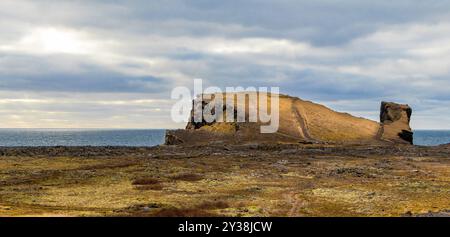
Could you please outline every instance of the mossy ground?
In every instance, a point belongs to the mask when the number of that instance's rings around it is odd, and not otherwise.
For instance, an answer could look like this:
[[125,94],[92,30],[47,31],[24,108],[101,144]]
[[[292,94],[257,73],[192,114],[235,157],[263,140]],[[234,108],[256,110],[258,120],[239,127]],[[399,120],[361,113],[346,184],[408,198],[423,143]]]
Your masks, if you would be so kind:
[[450,159],[444,157],[399,156],[374,154],[361,157],[335,154],[297,153],[289,150],[281,151],[254,151],[232,152],[220,151],[198,156],[183,156],[185,150],[170,150],[170,152],[163,150],[156,155],[151,151],[144,156],[62,157],[27,157],[5,156],[0,158],[0,216],[399,216],[409,213],[416,214],[450,210]]

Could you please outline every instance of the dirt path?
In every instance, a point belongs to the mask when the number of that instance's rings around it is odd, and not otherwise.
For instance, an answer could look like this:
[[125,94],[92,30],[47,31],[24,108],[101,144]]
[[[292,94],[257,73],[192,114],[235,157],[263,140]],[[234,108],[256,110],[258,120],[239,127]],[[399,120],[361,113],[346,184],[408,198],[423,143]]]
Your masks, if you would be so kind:
[[[306,120],[307,120],[306,115],[302,106],[298,101],[294,101],[292,104],[292,111],[294,114],[295,115],[298,126],[297,127],[300,134],[300,135],[306,139],[310,140],[314,140],[313,139],[309,133]],[[298,106],[298,107],[295,106],[297,102]],[[300,108],[300,112],[299,110],[298,108]]]
[[291,206],[291,207],[287,213],[287,216],[290,217],[298,216],[299,209],[303,207],[303,202],[297,199],[296,197],[296,193],[294,192],[288,192],[288,193],[283,195],[284,197]]

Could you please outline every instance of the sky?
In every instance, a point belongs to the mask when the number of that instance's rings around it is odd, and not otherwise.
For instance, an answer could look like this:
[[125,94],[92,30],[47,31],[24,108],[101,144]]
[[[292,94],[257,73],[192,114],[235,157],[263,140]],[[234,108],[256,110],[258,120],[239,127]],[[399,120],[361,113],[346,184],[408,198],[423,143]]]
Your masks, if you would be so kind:
[[217,86],[223,88],[230,86],[278,86],[282,93],[321,103],[333,109],[378,121],[380,102],[384,100],[409,104],[413,110],[411,125],[413,129],[450,129],[450,1],[382,0],[375,1],[285,0],[211,1],[207,0],[123,1],[79,0],[75,1],[27,0],[0,0],[0,128],[181,128],[185,124],[171,122],[170,111],[175,101],[170,98],[171,90],[178,86],[193,87],[193,79],[202,78],[206,86]]

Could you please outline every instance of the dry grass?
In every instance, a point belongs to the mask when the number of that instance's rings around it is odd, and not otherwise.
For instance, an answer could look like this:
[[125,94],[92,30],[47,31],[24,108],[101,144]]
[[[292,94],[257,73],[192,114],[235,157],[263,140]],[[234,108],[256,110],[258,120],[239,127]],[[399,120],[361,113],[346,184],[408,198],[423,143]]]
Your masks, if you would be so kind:
[[139,178],[133,181],[132,184],[135,185],[152,185],[159,184],[160,182],[159,180],[151,177],[146,177],[142,178]]
[[213,132],[225,133],[226,134],[231,134],[235,133],[237,128],[235,127],[237,126],[236,123],[230,123],[225,122],[221,123],[217,123],[210,125],[206,125],[200,128],[202,130]]
[[153,184],[141,185],[135,186],[135,189],[138,190],[144,191],[149,190],[163,190],[164,186],[162,184],[158,183],[157,184]]
[[81,169],[90,170],[111,169],[119,168],[123,168],[136,165],[138,164],[137,162],[123,161],[118,160],[117,162],[115,159],[115,161],[107,163],[103,163],[85,166]]
[[224,201],[206,201],[197,206],[198,209],[212,210],[217,209],[223,209],[228,208],[230,207],[229,203],[228,203]]
[[132,184],[136,190],[146,191],[147,190],[162,190],[164,187],[159,179],[158,179],[151,177],[141,177],[132,181]]
[[174,175],[170,177],[172,180],[187,181],[193,182],[201,180],[205,178],[201,175],[192,173],[183,173],[175,175]]
[[[187,159],[170,159],[160,155],[161,159],[145,159],[128,157],[124,160],[99,158],[31,158],[1,157],[0,162],[0,216],[400,216],[410,212],[414,215],[422,213],[437,212],[450,209],[450,159],[443,157],[421,156],[368,155],[361,157],[353,157],[346,155],[314,153],[316,154],[281,153],[269,150],[265,151],[252,150],[233,155],[206,155]],[[174,147],[170,152],[178,152]]]
[[[307,122],[308,127],[311,134],[314,138],[325,141],[373,141],[376,136],[380,125],[374,121],[362,118],[354,117],[347,113],[342,113],[336,112],[322,105],[306,101],[301,101],[296,104],[297,109],[302,112]],[[372,109],[376,111],[377,107]]]
[[151,215],[151,216],[158,217],[214,217],[221,216],[210,212],[198,209],[192,209],[172,208],[164,208]]

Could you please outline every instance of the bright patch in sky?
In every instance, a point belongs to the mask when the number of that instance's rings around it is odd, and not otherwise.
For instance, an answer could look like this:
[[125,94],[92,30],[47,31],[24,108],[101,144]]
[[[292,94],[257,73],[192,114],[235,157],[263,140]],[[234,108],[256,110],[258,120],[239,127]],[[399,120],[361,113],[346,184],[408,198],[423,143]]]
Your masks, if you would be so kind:
[[167,0],[152,4],[147,1],[55,0],[0,0],[0,115],[1,127],[63,127],[77,128],[92,127],[181,128],[185,125],[170,121],[170,91],[177,86],[191,87],[193,78],[202,78],[207,86],[217,86],[223,89],[228,86],[279,86],[282,93],[321,103],[334,109],[377,120],[380,102],[384,100],[408,104],[413,108],[412,129],[450,129],[450,1],[383,0],[371,1],[347,0],[343,1],[273,0],[219,1]]
[[63,29],[48,28],[39,29],[33,30],[30,34],[25,36],[19,43],[18,47],[21,47],[22,50],[26,50],[37,53],[52,54],[57,54],[61,53],[66,54],[84,54],[88,53],[93,49],[93,45],[85,39],[78,33],[71,31]]

